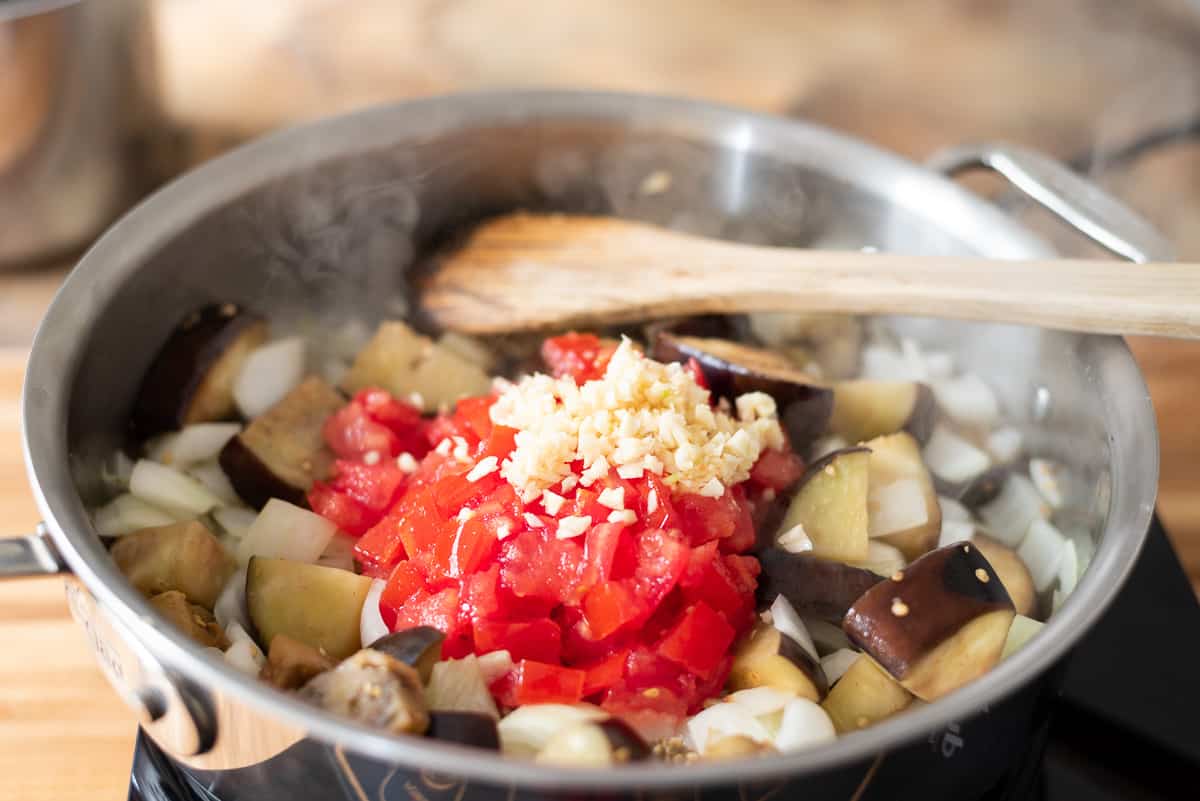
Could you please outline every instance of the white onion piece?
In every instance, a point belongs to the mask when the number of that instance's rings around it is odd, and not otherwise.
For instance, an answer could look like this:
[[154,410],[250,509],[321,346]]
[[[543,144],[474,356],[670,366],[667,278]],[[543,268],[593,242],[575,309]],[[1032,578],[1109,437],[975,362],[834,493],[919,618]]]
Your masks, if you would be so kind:
[[484,680],[489,686],[494,682],[512,670],[515,665],[508,650],[497,650],[478,656],[478,665]]
[[868,345],[861,352],[861,377],[865,379],[906,381],[923,380],[920,374],[924,371],[919,369],[914,374],[914,367],[910,361],[894,349],[883,345]]
[[1021,543],[1033,520],[1047,516],[1044,501],[1029,479],[1017,472],[1008,476],[996,497],[988,503],[981,506],[978,511],[991,536],[1012,549]]
[[360,617],[360,641],[363,647],[367,647],[380,638],[390,633],[390,630],[383,620],[380,611],[379,604],[382,593],[386,587],[386,582],[381,579],[374,579],[364,601]]
[[425,697],[430,709],[436,711],[450,711],[473,712],[499,719],[499,712],[484,680],[476,656],[470,655],[462,659],[438,661],[434,664],[428,684],[425,689]]
[[986,441],[986,447],[996,461],[1003,463],[1014,461],[1020,454],[1023,442],[1023,436],[1019,430],[1013,427],[1002,427],[996,429],[989,434]]
[[179,431],[171,431],[154,436],[147,440],[143,445],[144,456],[153,461],[164,464],[171,464],[170,454],[179,435]]
[[1095,553],[1096,544],[1091,531],[1083,526],[1076,525],[1069,528],[1061,529],[1063,534],[1073,542],[1076,554],[1077,564],[1077,580],[1082,577]]
[[814,461],[827,455],[832,452],[846,448],[849,444],[845,439],[837,435],[828,435],[819,438],[813,442],[810,448],[810,461]]
[[330,540],[325,549],[317,560],[316,564],[323,566],[336,568],[352,572],[354,571],[354,547],[357,539],[338,531]]
[[189,425],[178,431],[158,439],[148,455],[156,461],[179,468],[185,468],[190,465],[215,459],[228,442],[241,431],[241,425],[237,423],[225,423],[208,422]]
[[249,354],[234,384],[233,393],[235,402],[240,412],[247,418],[254,418],[266,411],[278,402],[300,382],[305,372],[306,347],[304,340],[298,337],[289,337],[263,345]]
[[769,608],[773,626],[782,633],[792,638],[808,652],[814,660],[820,659],[815,644],[802,619],[784,596],[779,594]]
[[99,481],[108,494],[122,493],[127,491],[134,463],[122,449],[115,449],[101,464],[99,470]]
[[924,355],[924,363],[927,374],[930,379],[947,379],[954,373],[954,359],[951,353],[943,351],[926,351]]
[[949,520],[943,519],[937,547],[941,548],[954,543],[973,540],[977,525],[969,521]]
[[836,740],[836,731],[830,717],[820,705],[808,699],[796,698],[785,707],[779,730],[774,739],[774,745],[781,752],[795,751]]
[[780,711],[792,700],[797,697],[794,693],[787,692],[768,686],[763,686],[734,692],[722,699],[726,702],[736,703],[742,706],[754,717],[762,717]]
[[197,480],[222,500],[225,505],[238,505],[242,502],[228,477],[217,461],[213,460],[193,465],[186,470],[187,474]]
[[228,634],[232,626],[236,625],[243,635],[251,627],[245,595],[245,589],[247,577],[247,570],[243,568],[235,572],[225,584],[214,605],[213,614],[217,621]]
[[226,629],[226,635],[231,642],[230,646],[223,654],[226,662],[247,675],[257,677],[266,663],[266,658],[261,649],[247,633],[240,624],[233,623]]
[[814,546],[802,525],[798,523],[777,537],[776,544],[784,550],[790,553],[803,553],[812,551]]
[[860,653],[849,648],[841,648],[821,658],[821,666],[830,686],[836,683],[859,657]]
[[926,464],[933,473],[946,481],[956,483],[967,481],[983,473],[991,464],[988,455],[963,438],[943,426],[939,425],[933,431],[923,451],[923,457]]
[[1029,461],[1029,472],[1031,480],[1049,506],[1053,509],[1061,508],[1064,504],[1064,498],[1059,477],[1063,468],[1057,463],[1047,459],[1035,458]]
[[743,706],[732,703],[718,703],[705,709],[689,719],[687,723],[687,739],[694,750],[703,755],[709,743],[730,736],[743,736],[760,743],[770,740],[770,734],[762,723]]
[[258,517],[258,513],[248,508],[239,506],[224,506],[213,510],[212,516],[223,531],[235,539],[242,539]]
[[955,499],[944,496],[938,496],[938,501],[943,521],[972,522],[972,515],[965,505]]
[[1079,575],[1078,558],[1075,543],[1070,538],[1066,538],[1062,551],[1062,555],[1056,577],[1059,591],[1065,597],[1074,591],[1078,581]]
[[924,488],[917,480],[909,478],[898,480],[882,486],[872,486],[868,494],[868,535],[873,538],[884,536],[919,526],[928,522],[928,513]]
[[1036,518],[1030,525],[1027,533],[1017,549],[1017,553],[1029,569],[1036,591],[1040,593],[1049,589],[1057,577],[1067,541],[1053,525],[1044,519]]
[[868,544],[868,553],[865,559],[853,563],[854,566],[866,569],[885,577],[890,577],[905,567],[908,563],[902,552],[894,546],[877,540],[871,540]]
[[130,494],[123,494],[93,512],[93,523],[99,535],[109,537],[118,537],[145,528],[167,525],[178,521],[172,515]]
[[810,634],[819,653],[826,654],[845,648],[851,648],[849,638],[841,627],[827,621],[817,618],[802,618],[807,630]]
[[314,564],[325,550],[336,531],[336,524],[312,512],[275,498],[269,500],[239,544],[238,560],[245,565],[252,556],[273,557]]
[[1044,623],[1022,615],[1016,615],[1010,627],[1001,655],[1001,659],[1007,658],[1022,647],[1042,629]]
[[609,715],[598,707],[587,704],[570,705],[558,704],[532,704],[519,707],[500,719],[497,725],[502,751],[507,754],[532,755],[540,751],[555,734],[567,728],[586,722],[604,721]]
[[130,479],[130,492],[142,500],[172,512],[178,511],[194,515],[201,515],[222,504],[222,500],[196,479],[170,467],[143,459],[135,464]]
[[930,378],[923,354],[917,342],[911,338],[905,337],[900,340],[900,355],[906,364],[911,380],[925,382]]
[[999,406],[995,393],[977,374],[967,373],[955,378],[938,380],[929,383],[938,404],[952,420],[964,425],[989,426],[995,423],[999,416]]

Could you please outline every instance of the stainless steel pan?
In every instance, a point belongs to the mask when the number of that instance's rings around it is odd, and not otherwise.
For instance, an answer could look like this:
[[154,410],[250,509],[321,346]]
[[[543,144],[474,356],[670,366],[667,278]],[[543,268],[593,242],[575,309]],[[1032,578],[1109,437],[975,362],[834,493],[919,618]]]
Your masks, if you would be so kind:
[[70,602],[112,683],[141,714],[146,730],[185,767],[189,780],[227,798],[311,792],[340,797],[464,798],[583,791],[677,797],[697,788],[801,786],[810,797],[843,797],[894,766],[916,783],[926,771],[905,756],[931,751],[948,777],[990,771],[1017,748],[1037,690],[1117,593],[1141,546],[1155,500],[1158,443],[1146,386],[1121,339],[994,325],[899,319],[895,325],[953,352],[997,387],[1008,412],[1037,446],[1066,461],[1087,488],[1074,512],[1100,532],[1097,554],[1084,580],[1037,640],[981,680],[938,702],[811,751],[747,762],[571,771],[506,760],[431,741],[388,737],[321,713],[222,665],[160,619],[116,570],[86,516],[102,454],[120,442],[137,380],[168,331],[185,311],[212,299],[242,301],[270,313],[385,316],[403,300],[405,269],[421,251],[457,225],[515,206],[610,212],[724,237],[783,244],[878,248],[916,253],[964,253],[1008,259],[1045,255],[1047,246],[1007,216],[938,173],[989,165],[1092,239],[1133,260],[1169,257],[1168,249],[1149,227],[1102,193],[1047,159],[1002,145],[957,150],[926,169],[816,126],[688,101],[606,94],[496,93],[430,99],[367,111],[275,134],[208,164],[158,192],[113,227],[84,258],[53,303],[37,335],[24,388],[24,437],[30,475],[45,524],[36,536],[4,544],[0,559],[7,574],[67,572]]

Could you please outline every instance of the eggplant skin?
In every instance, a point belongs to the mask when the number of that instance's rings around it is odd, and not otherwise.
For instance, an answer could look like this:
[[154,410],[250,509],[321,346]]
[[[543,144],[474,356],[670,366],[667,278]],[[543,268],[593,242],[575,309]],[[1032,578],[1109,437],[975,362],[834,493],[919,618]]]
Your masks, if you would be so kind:
[[230,478],[237,477],[233,483],[239,497],[254,509],[261,509],[271,498],[277,498],[304,508],[308,508],[307,494],[305,489],[288,483],[280,478],[265,464],[237,437],[233,437],[220,453],[219,462],[222,469]]
[[500,751],[500,744],[497,724],[490,716],[473,712],[449,711],[429,711],[429,727],[425,735],[431,738],[493,751]]
[[135,402],[130,421],[136,437],[144,438],[192,423],[235,418],[236,410],[232,395],[232,384],[246,355],[266,339],[267,325],[263,318],[232,303],[207,305],[189,314],[175,329],[152,361],[143,378]]
[[761,606],[766,606],[781,594],[801,615],[816,617],[840,624],[849,609],[863,594],[884,580],[881,576],[865,569],[808,555],[791,553],[778,547],[769,547],[758,554],[762,569],[759,579],[757,595]]

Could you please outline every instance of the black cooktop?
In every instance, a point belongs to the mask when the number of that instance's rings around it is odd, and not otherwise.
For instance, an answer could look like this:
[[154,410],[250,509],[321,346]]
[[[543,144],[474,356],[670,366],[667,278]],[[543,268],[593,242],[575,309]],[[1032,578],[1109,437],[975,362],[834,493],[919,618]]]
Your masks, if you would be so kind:
[[[980,801],[1147,801],[1200,798],[1200,606],[1157,518],[1151,527],[1145,548],[1125,589],[1101,621],[1064,664],[1061,693],[1047,698],[1033,720],[1023,757],[1013,764],[1003,780],[980,797]],[[189,782],[161,751],[139,732],[130,782],[129,801],[213,801],[217,797]],[[287,801],[304,801],[289,791]]]

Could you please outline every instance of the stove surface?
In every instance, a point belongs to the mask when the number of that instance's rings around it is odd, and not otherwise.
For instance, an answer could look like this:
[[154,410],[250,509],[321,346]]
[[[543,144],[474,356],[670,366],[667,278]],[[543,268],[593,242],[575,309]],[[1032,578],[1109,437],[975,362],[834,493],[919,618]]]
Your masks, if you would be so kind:
[[[1119,598],[1066,664],[1061,695],[1048,699],[1035,717],[1024,756],[979,801],[1156,801],[1197,798],[1200,775],[1200,635],[1200,606],[1157,518],[1135,569]],[[128,801],[214,801],[218,797],[189,781],[154,744],[139,732],[132,770]],[[894,798],[904,798],[904,788],[896,787]],[[299,801],[289,789],[287,801]]]

